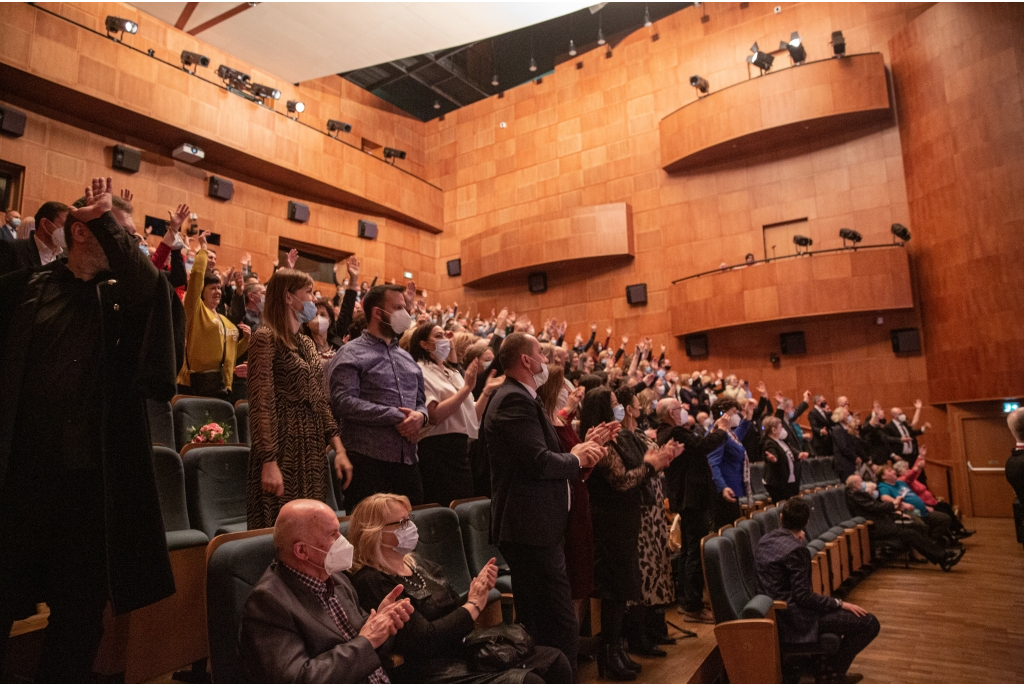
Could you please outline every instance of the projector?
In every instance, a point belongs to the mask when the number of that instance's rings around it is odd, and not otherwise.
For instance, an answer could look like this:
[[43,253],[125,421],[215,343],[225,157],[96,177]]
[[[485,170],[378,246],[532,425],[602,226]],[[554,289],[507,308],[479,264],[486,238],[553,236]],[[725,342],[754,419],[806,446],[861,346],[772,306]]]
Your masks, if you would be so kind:
[[176,159],[188,163],[193,164],[205,158],[205,152],[200,148],[194,145],[186,143],[176,148],[172,152],[172,157]]

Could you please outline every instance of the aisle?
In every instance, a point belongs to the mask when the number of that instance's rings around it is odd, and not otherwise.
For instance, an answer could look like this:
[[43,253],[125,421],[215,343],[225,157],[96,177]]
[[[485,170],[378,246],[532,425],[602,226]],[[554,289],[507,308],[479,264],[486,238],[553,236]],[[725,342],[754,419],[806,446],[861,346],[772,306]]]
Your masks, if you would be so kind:
[[1024,548],[1015,541],[1012,519],[974,519],[964,523],[979,532],[964,543],[968,550],[963,560],[948,574],[933,565],[913,565],[907,570],[900,564],[877,571],[849,593],[848,599],[874,613],[881,623],[881,634],[855,661],[850,671],[864,674],[866,683],[1024,682]]

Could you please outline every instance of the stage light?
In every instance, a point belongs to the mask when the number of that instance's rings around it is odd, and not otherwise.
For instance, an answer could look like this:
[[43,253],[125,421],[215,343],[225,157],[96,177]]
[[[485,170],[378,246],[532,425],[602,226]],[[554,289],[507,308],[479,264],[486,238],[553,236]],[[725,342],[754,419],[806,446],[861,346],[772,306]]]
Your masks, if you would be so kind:
[[769,71],[774,61],[774,57],[767,53],[761,52],[759,49],[758,43],[755,42],[751,48],[752,55],[747,57],[747,61],[760,69],[762,74]]
[[238,71],[222,64],[218,69],[217,74],[227,86],[240,90],[248,90],[250,83],[250,79],[249,75]]
[[298,114],[304,112],[305,106],[303,102],[294,100],[290,100],[286,102],[287,111],[289,112]]
[[709,84],[707,80],[697,75],[691,76],[689,81],[691,86],[692,86],[700,92],[706,94],[709,89]]
[[440,99],[435,99],[435,101],[432,107],[436,110],[440,110],[441,108],[441,104],[439,100]]
[[329,133],[334,133],[340,131],[346,133],[351,132],[352,126],[348,123],[337,120],[328,120],[327,127]]
[[831,43],[833,47],[834,55],[837,56],[843,56],[846,50],[846,46],[844,37],[841,31],[833,31]]
[[385,147],[383,153],[385,159],[391,159],[393,164],[396,159],[406,159],[406,152],[398,149],[393,148]]
[[491,84],[494,87],[498,87],[500,83],[498,73],[497,75],[496,71],[492,77]]
[[839,234],[844,243],[845,248],[847,241],[851,242],[855,245],[862,241],[862,235],[857,231],[847,228],[840,228]]
[[569,47],[569,51],[568,53],[570,57],[574,57],[577,55],[577,51],[573,40],[571,38],[570,40]]
[[256,83],[250,85],[250,91],[255,97],[264,99],[269,98],[276,100],[280,99],[281,95],[280,91],[271,87],[260,84],[254,84]]
[[796,246],[797,250],[797,255],[801,253],[800,247],[804,247],[804,253],[806,253],[808,248],[813,245],[813,241],[811,238],[801,235],[793,235],[793,241]]
[[197,66],[208,67],[210,62],[209,58],[204,55],[188,51],[182,51],[180,57],[181,62],[184,69],[188,70],[188,67],[193,67],[192,73],[194,73]]
[[105,18],[105,27],[108,34],[113,33],[122,33],[135,34],[138,30],[138,24],[130,20],[110,15]]
[[529,66],[529,71],[532,72],[536,72],[538,68],[537,65],[535,58],[531,56]]
[[649,12],[649,7],[645,5],[644,20],[644,27],[651,27],[652,23]]
[[604,45],[606,44],[606,40],[603,33],[603,28],[599,27],[597,43],[599,45]]
[[797,32],[793,31],[789,42],[780,41],[780,50],[785,48],[789,52],[791,59],[794,64],[802,64],[806,59],[806,49],[802,46],[802,42]]
[[894,236],[894,243],[897,237],[901,241],[906,242],[911,239],[911,234],[908,228],[903,225],[895,222],[891,227],[891,231]]

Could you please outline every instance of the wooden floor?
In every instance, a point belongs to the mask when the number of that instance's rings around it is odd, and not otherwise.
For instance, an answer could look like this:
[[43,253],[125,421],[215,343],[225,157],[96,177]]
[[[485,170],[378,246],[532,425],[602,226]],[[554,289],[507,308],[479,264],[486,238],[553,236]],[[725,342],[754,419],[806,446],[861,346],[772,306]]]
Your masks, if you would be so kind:
[[[634,660],[642,665],[643,670],[636,682],[661,683],[685,683],[720,682],[716,679],[722,671],[721,660],[718,654],[713,625],[686,623],[682,622],[682,616],[673,608],[667,611],[666,620],[678,627],[697,633],[698,637],[677,640],[677,644],[664,646],[669,655],[664,658],[644,658],[631,655]],[[596,683],[617,682],[598,678],[597,664],[594,662],[580,664],[579,677],[581,683]],[[680,633],[670,624],[668,628],[670,636],[676,637]]]

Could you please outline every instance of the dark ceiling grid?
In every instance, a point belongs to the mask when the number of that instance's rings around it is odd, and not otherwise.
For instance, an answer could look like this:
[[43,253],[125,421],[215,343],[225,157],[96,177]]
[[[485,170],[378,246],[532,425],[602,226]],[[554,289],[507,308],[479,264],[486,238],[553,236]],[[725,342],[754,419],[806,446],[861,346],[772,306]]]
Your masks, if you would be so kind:
[[[610,2],[595,14],[585,9],[489,39],[441,51],[410,57],[341,74],[341,76],[423,121],[429,120],[549,73],[558,64],[568,59],[569,39],[574,39],[579,55],[595,48],[612,48],[629,34],[643,27],[645,10],[649,10],[653,23],[694,3],[690,2],[642,3]],[[608,46],[597,46],[598,15]],[[537,72],[530,72],[531,36],[534,56],[538,66]],[[492,74],[498,74],[499,83],[497,87],[491,85]],[[656,33],[656,23],[649,31]]]

